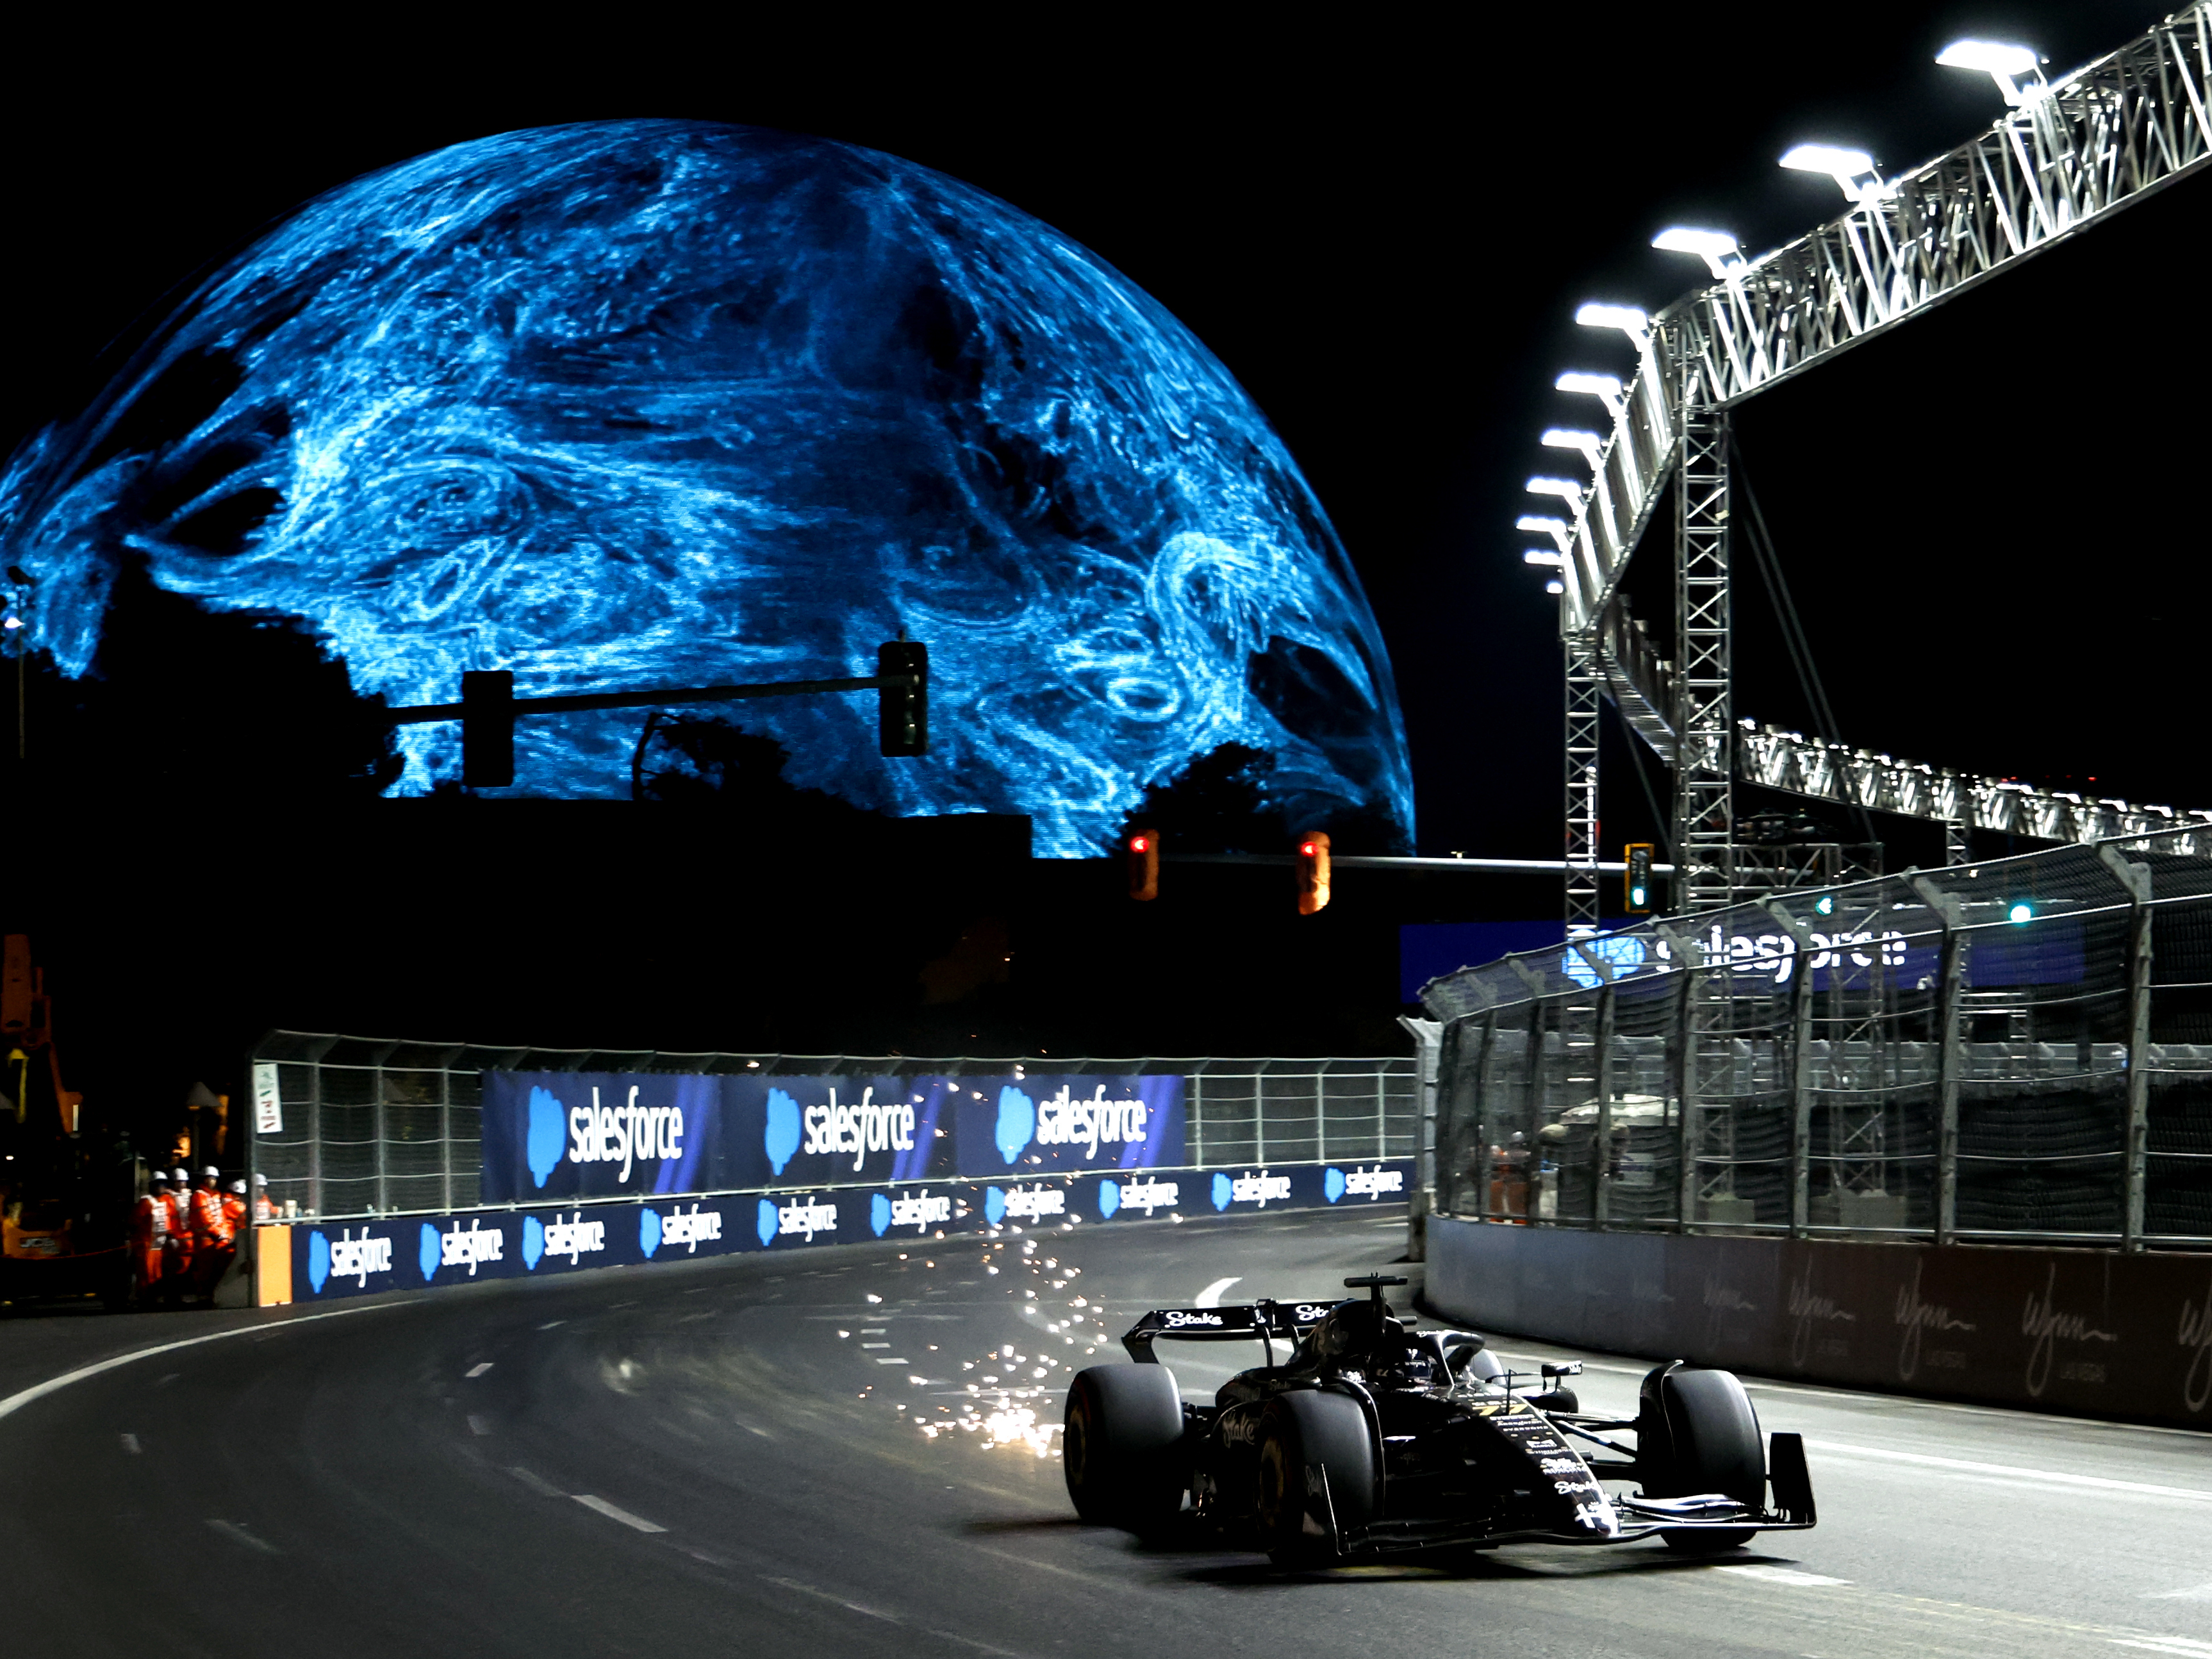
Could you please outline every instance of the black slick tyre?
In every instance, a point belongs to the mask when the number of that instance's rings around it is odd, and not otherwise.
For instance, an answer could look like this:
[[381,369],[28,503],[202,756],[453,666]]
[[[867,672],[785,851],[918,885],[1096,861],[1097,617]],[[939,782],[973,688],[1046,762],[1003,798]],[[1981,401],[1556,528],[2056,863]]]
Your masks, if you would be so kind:
[[1338,1557],[1344,1535],[1373,1520],[1375,1455],[1364,1411],[1358,1401],[1343,1395],[1312,1390],[1282,1395],[1268,1404],[1260,1431],[1255,1513],[1261,1543],[1277,1566],[1292,1568],[1324,1565]]
[[[1724,1370],[1675,1369],[1657,1378],[1656,1398],[1645,1401],[1644,1413],[1647,1418],[1656,1407],[1663,1419],[1663,1433],[1650,1437],[1663,1443],[1663,1462],[1645,1475],[1644,1487],[1654,1497],[1683,1497],[1711,1493],[1723,1495],[1755,1510],[1763,1510],[1766,1484],[1765,1446],[1753,1405],[1737,1377]],[[1755,1527],[1668,1530],[1661,1534],[1668,1547],[1683,1553],[1711,1554],[1741,1547],[1757,1534]]]
[[1070,1388],[1064,1419],[1062,1463],[1067,1490],[1080,1517],[1094,1524],[1116,1526],[1144,1534],[1165,1528],[1178,1512],[1188,1479],[1182,1398],[1173,1371],[1158,1364],[1095,1366],[1078,1373]]

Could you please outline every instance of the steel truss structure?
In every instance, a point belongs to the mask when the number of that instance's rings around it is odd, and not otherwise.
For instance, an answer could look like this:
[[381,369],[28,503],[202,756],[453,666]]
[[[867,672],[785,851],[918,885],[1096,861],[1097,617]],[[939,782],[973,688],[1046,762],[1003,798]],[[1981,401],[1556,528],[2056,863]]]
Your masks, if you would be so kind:
[[[1607,400],[1613,424],[1561,544],[1561,627],[1568,666],[1568,859],[1595,860],[1595,721],[1583,688],[1600,684],[1632,729],[1675,770],[1676,909],[1724,904],[1761,890],[1735,856],[1732,784],[1739,774],[1822,799],[1851,799],[1833,780],[1868,775],[1862,804],[1943,818],[1960,827],[1973,823],[2039,836],[2058,825],[2065,840],[2172,824],[2176,814],[1956,779],[1951,793],[1910,783],[1952,776],[1894,761],[1814,757],[1802,739],[1741,740],[1731,708],[1728,411],[1736,404],[1993,276],[2212,161],[2212,0],[2199,0],[2116,52],[2028,94],[1980,137],[1867,192],[1848,213],[1796,241],[1751,261],[1724,262],[1723,281],[1683,298],[1652,319],[1632,382]],[[1638,545],[1679,477],[1674,533],[1679,620],[1674,660],[1663,660],[1621,604],[1620,584]],[[1569,874],[1570,930],[1596,926],[1595,878]]]

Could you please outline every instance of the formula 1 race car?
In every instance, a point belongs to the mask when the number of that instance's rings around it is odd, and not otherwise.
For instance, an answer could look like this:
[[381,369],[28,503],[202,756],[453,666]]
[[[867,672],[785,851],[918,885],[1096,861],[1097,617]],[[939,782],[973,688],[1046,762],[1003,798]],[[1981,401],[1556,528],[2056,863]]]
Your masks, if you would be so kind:
[[[1062,1461],[1069,1492],[1082,1518],[1156,1536],[1178,1522],[1188,1493],[1193,1517],[1231,1542],[1263,1547],[1279,1565],[1311,1566],[1373,1553],[1492,1547],[1513,1541],[1613,1545],[1657,1535],[1675,1550],[1705,1554],[1738,1547],[1760,1531],[1812,1528],[1815,1510],[1801,1436],[1778,1432],[1764,1440],[1750,1401],[1734,1374],[1668,1362],[1644,1376],[1634,1419],[1585,1414],[1564,1382],[1580,1364],[1543,1365],[1537,1377],[1506,1370],[1473,1332],[1416,1329],[1393,1316],[1382,1291],[1406,1279],[1372,1274],[1343,1281],[1369,1297],[1148,1312],[1122,1340],[1136,1364],[1088,1367],[1073,1380],[1066,1410]],[[1261,1342],[1267,1361],[1224,1384],[1212,1406],[1189,1405],[1152,1349],[1158,1340]],[[1600,1482],[1628,1483],[1627,1494],[1610,1494]]]

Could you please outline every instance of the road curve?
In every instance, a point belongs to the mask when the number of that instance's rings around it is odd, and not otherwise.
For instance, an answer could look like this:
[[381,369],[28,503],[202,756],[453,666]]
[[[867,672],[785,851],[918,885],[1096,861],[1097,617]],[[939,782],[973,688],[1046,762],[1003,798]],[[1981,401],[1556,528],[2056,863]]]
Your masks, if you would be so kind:
[[[4,1642],[10,1655],[651,1654],[1160,1656],[1164,1653],[1626,1656],[2171,1653],[2212,1659],[2212,1437],[1783,1385],[1753,1386],[1765,1425],[1806,1433],[1823,1518],[1814,1533],[1777,1535],[1721,1564],[1681,1561],[1654,1542],[1608,1550],[1515,1547],[1455,1570],[1385,1565],[1284,1579],[1250,1554],[1152,1549],[1074,1521],[1053,1457],[1038,1455],[1019,1421],[984,1422],[983,1377],[1051,1391],[1016,1403],[1056,1424],[1064,1378],[1143,1309],[1198,1296],[1312,1295],[1401,1253],[1402,1213],[1365,1210],[843,1248],[436,1291],[317,1322],[187,1316],[0,1325],[0,1393],[73,1369],[95,1328],[100,1353],[229,1328],[241,1333],[97,1371],[0,1414],[0,1476],[9,1501]],[[1626,1409],[1643,1364],[1590,1355],[1584,1401]],[[1185,1386],[1206,1390],[1227,1369],[1182,1363]],[[1501,1340],[1509,1354],[1559,1352]]]

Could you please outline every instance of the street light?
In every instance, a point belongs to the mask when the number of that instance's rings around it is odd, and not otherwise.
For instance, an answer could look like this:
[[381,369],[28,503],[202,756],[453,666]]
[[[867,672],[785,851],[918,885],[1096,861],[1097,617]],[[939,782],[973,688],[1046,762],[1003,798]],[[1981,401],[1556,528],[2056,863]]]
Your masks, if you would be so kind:
[[1522,556],[1524,562],[1529,565],[1553,568],[1561,568],[1564,563],[1563,556],[1559,552],[1532,548],[1524,550]]
[[1550,477],[1534,477],[1528,480],[1524,489],[1530,494],[1556,496],[1575,507],[1579,507],[1583,495],[1583,486],[1572,481]]
[[1780,166],[1789,169],[1826,173],[1832,178],[1848,198],[1863,204],[1878,198],[1885,192],[1880,173],[1872,157],[1863,150],[1806,143],[1795,147],[1780,157]]
[[[2048,93],[2039,66],[2043,60],[2033,49],[2017,45],[1968,39],[1954,42],[1935,58],[1939,65],[1985,72],[1992,77],[2008,106],[2017,106]],[[2017,84],[2019,76],[2034,76],[2034,85],[2024,94]]]
[[1741,273],[1745,267],[1735,238],[1724,231],[1675,227],[1661,231],[1650,245],[1657,250],[1695,254],[1704,259],[1715,277],[1724,279]]
[[1650,337],[1648,315],[1638,307],[1588,301],[1581,306],[1574,315],[1577,325],[1589,327],[1616,329],[1626,334],[1640,353],[1649,347]]
[[1598,434],[1578,429],[1548,428],[1541,435],[1540,441],[1544,447],[1577,450],[1583,454],[1594,472],[1599,469],[1602,441]]
[[1561,374],[1555,382],[1555,389],[1564,392],[1591,395],[1601,398],[1617,422],[1625,410],[1622,383],[1613,376],[1579,372],[1568,372]]
[[1516,529],[1524,532],[1546,534],[1551,537],[1563,557],[1571,549],[1571,526],[1564,520],[1550,517],[1523,515],[1516,520]]
[[1557,579],[1547,582],[1545,592],[1548,594],[1556,596],[1564,593],[1564,583]]

